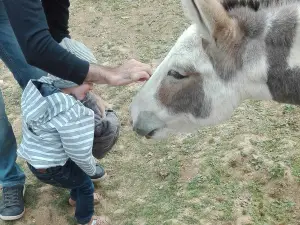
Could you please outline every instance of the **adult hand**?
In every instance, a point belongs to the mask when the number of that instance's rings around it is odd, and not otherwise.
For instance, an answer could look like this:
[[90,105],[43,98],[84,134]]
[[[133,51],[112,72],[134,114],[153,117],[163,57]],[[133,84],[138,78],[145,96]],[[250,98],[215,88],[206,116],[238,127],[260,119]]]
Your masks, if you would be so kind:
[[132,59],[126,62],[122,65],[114,68],[105,67],[97,65],[90,65],[89,72],[86,79],[86,82],[89,82],[101,84],[108,84],[114,86],[120,86],[125,85],[136,82],[140,82],[148,80],[152,74],[150,65],[148,65]]
[[145,81],[149,79],[151,75],[151,67],[148,65],[132,59],[126,62],[122,65],[116,68],[112,71],[111,75],[106,77],[107,81],[108,84],[116,86],[125,85],[129,84],[134,82]]

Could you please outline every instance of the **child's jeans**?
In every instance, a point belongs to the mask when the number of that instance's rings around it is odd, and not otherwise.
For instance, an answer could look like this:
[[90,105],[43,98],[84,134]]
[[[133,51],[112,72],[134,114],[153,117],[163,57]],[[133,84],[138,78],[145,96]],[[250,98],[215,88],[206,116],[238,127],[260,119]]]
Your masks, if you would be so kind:
[[70,194],[72,200],[76,201],[76,206],[75,217],[79,224],[85,224],[89,223],[94,213],[94,200],[93,196],[94,192],[94,186],[89,176],[84,172],[72,161],[68,160],[64,166],[59,166],[41,170],[36,169],[29,164],[28,163],[29,168],[36,177],[41,181],[48,184],[58,187],[66,188],[71,190]]

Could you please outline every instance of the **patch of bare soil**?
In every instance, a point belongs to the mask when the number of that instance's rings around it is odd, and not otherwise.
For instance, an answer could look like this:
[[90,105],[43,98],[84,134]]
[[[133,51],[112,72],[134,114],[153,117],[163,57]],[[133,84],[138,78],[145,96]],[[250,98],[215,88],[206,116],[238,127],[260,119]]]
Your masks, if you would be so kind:
[[182,164],[180,172],[180,181],[183,182],[188,182],[190,181],[198,175],[199,171],[199,166],[200,160],[195,159],[191,159],[184,163]]
[[[60,212],[56,209],[53,207],[49,207],[53,202],[55,198],[55,196],[53,192],[53,187],[48,185],[44,186],[36,189],[36,193],[39,197],[36,205],[31,208],[26,208],[26,215],[25,220],[21,220],[16,222],[16,225],[32,224],[33,225],[51,225],[58,224],[56,225],[68,224],[65,215],[66,214],[70,213],[72,211],[71,206],[69,211],[64,212]],[[71,213],[70,216],[72,215]]]
[[[122,124],[121,137],[113,153],[101,161],[110,175],[107,183],[96,187],[96,191],[106,196],[96,210],[99,215],[107,215],[113,220],[113,224],[122,225],[132,224],[139,225],[175,224],[224,225],[270,224],[299,225],[300,200],[299,175],[295,175],[290,163],[299,149],[300,122],[299,109],[267,102],[247,102],[239,107],[231,120],[217,127],[206,129],[195,135],[182,135],[161,144],[136,138],[132,133],[128,108],[132,97],[142,85],[137,84],[126,87],[117,88],[100,85],[94,87],[101,96],[115,107]],[[163,58],[184,28],[185,21],[178,1],[170,0],[162,1],[156,0],[142,1],[122,0],[107,1],[85,0],[72,0],[71,5],[70,31],[73,38],[82,42],[92,49],[101,64],[118,64],[127,59],[134,58],[149,63],[157,64],[159,59]],[[26,213],[23,219],[12,224],[21,225],[62,225],[71,224],[68,218],[73,215],[73,208],[67,206],[57,207],[54,203],[59,196],[53,193],[53,188],[48,185],[36,188],[37,202],[28,204]],[[15,81],[4,65],[0,62],[0,87],[4,92],[8,115],[18,140],[21,135],[20,92]],[[205,178],[209,189],[196,182],[199,174]],[[27,176],[27,182],[30,183],[34,180],[24,165]],[[300,165],[296,166],[295,171],[300,173]],[[185,189],[189,185],[190,193]],[[184,198],[189,194],[189,198]]]

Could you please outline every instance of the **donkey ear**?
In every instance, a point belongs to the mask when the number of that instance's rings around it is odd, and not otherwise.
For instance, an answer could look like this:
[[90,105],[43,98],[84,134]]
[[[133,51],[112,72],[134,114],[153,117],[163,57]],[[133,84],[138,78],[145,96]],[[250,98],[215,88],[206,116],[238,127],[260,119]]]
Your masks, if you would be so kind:
[[225,42],[232,41],[241,36],[241,32],[239,28],[237,23],[230,17],[225,9],[222,5],[218,0],[181,0],[184,9],[188,17],[198,24],[201,29],[201,32],[205,32],[203,34],[201,33],[206,40],[215,40],[219,44],[229,44]]

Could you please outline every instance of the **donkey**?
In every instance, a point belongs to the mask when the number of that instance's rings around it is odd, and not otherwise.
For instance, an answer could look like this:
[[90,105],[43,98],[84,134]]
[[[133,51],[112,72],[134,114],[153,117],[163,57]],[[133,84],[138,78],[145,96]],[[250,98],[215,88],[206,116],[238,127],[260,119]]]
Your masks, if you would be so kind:
[[221,2],[217,0],[182,0],[183,8],[187,16],[194,22],[179,38],[176,43],[156,70],[150,79],[141,89],[133,99],[131,106],[131,113],[134,131],[140,135],[150,138],[165,138],[171,133],[181,133],[192,132],[202,127],[216,125],[230,118],[236,108],[246,99],[267,100],[273,100],[281,103],[300,104],[300,1],[292,0],[263,0],[251,1],[225,0]]

